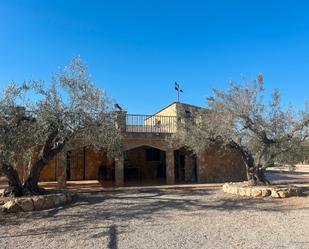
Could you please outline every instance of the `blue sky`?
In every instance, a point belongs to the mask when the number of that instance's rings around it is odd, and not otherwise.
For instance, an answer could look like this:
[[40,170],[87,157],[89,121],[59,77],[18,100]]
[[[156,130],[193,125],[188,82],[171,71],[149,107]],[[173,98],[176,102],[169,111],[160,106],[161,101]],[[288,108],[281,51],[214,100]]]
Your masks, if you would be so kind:
[[309,96],[309,1],[242,0],[208,1],[158,1],[120,1],[36,0],[2,0],[0,4],[0,86],[4,86],[10,79],[19,82],[28,79],[40,79],[49,80],[51,73],[59,67],[67,64],[73,55],[80,55],[89,66],[89,71],[96,83],[107,91],[108,95],[114,98],[131,113],[151,113],[176,100],[176,93],[173,86],[175,80],[180,83],[184,91],[181,101],[197,105],[205,106],[205,96],[209,95],[212,87],[224,88],[227,80],[239,81],[242,75],[250,81],[259,73],[263,73],[268,93],[275,88],[281,89],[284,104],[292,103],[295,107],[300,108]]

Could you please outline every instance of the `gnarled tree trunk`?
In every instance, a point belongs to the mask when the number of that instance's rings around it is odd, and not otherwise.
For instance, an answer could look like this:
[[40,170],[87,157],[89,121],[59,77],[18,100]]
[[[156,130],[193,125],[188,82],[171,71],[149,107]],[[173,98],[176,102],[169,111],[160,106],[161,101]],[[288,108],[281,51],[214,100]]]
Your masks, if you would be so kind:
[[233,141],[229,144],[231,144],[231,146],[239,151],[242,157],[246,167],[247,174],[247,178],[249,185],[261,185],[270,184],[270,183],[266,178],[264,171],[260,164],[256,164],[254,159],[250,152],[243,146]]
[[56,147],[53,147],[53,143],[46,143],[39,154],[39,155],[36,161],[32,166],[29,174],[23,185],[22,190],[23,194],[26,195],[37,195],[46,194],[47,191],[44,189],[39,187],[38,184],[40,175],[43,169],[47,164],[50,161],[62,150],[65,144],[65,142],[61,142],[63,143],[59,143]]
[[8,196],[17,197],[22,195],[22,185],[17,172],[13,166],[2,162],[0,166],[1,168],[1,170],[7,178],[8,180],[8,184],[9,186],[4,190],[3,195],[3,196],[8,197]]
[[257,164],[250,165],[250,166],[246,164],[247,172],[247,176],[249,185],[254,185],[252,186],[259,185],[263,185],[270,184],[270,183],[266,178],[264,170],[261,166],[262,165],[255,165]]
[[39,187],[38,184],[39,178],[42,171],[44,167],[47,163],[48,161],[43,159],[42,157],[41,157],[33,164],[30,170],[30,172],[24,183],[22,187],[23,194],[26,195],[37,195],[44,194],[47,192],[44,189]]

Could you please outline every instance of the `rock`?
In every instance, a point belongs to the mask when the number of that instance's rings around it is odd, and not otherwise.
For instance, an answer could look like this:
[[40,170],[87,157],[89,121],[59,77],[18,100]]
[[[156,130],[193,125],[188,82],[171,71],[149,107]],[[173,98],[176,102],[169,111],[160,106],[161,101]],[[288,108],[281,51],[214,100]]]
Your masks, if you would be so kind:
[[262,195],[262,190],[258,188],[254,188],[253,190],[252,188],[251,195],[253,197],[257,197]]
[[32,211],[34,210],[34,206],[33,202],[31,198],[19,198],[21,199],[17,199],[18,204],[24,212],[25,211]]
[[245,188],[239,188],[239,195],[241,196],[245,196],[246,195],[246,191]]
[[59,200],[58,202],[59,198],[59,194],[56,194],[52,195],[48,195],[48,198],[52,200],[51,201],[53,204],[53,206],[57,206],[56,201],[58,204]]
[[286,198],[297,194],[296,193],[294,190],[295,189],[280,188],[278,189],[273,189],[271,195],[274,198]]
[[238,194],[238,190],[237,186],[233,186],[233,191],[232,189],[233,194],[237,194],[236,195]]
[[235,190],[234,186],[231,186],[230,188],[230,192],[231,194],[235,194]]
[[67,201],[67,195],[65,194],[59,194],[58,193],[57,198],[54,199],[55,206],[58,206],[66,203]]
[[279,185],[274,186],[276,187],[258,186],[251,186],[245,183],[225,183],[222,187],[223,191],[227,193],[234,194],[242,196],[257,197],[265,197],[270,196],[274,198],[286,198],[292,196],[297,196],[301,194],[300,189],[295,186]]
[[54,204],[54,200],[51,195],[46,195],[44,199],[44,203],[43,205],[44,209],[48,209],[53,207],[55,206]]
[[54,201],[54,203],[55,207],[59,206],[63,203],[60,198],[59,196],[59,198],[55,198]]
[[284,198],[288,197],[288,191],[284,190],[280,190],[276,192],[278,193],[276,194],[278,194],[280,198]]
[[227,193],[231,193],[232,189],[231,185],[228,185],[226,191]]
[[61,204],[63,204],[67,202],[68,202],[68,198],[67,195],[63,194],[60,196],[59,195],[59,200]]
[[249,196],[250,198],[252,190],[249,186],[246,190],[246,196]]
[[222,185],[224,186],[222,187],[224,192],[227,192],[228,188],[228,184],[226,183]]
[[22,209],[18,204],[16,200],[17,199],[12,199],[14,200],[10,200],[3,205],[2,210],[2,211],[12,213],[18,212],[22,211]]
[[275,189],[271,191],[271,197],[276,198],[280,198],[279,193],[278,195],[277,189],[276,191]]
[[43,196],[35,196],[31,198],[33,199],[32,200],[34,205],[35,210],[42,210],[46,207],[44,207],[45,197]]
[[266,197],[271,195],[271,190],[269,189],[262,189],[261,197],[262,195],[262,197]]
[[45,195],[41,195],[29,197],[16,198],[8,200],[2,207],[2,211],[7,212],[15,212],[26,211],[41,210],[46,209],[53,208],[58,206],[69,202],[72,201],[72,197],[70,193],[69,192],[66,192],[62,193]]

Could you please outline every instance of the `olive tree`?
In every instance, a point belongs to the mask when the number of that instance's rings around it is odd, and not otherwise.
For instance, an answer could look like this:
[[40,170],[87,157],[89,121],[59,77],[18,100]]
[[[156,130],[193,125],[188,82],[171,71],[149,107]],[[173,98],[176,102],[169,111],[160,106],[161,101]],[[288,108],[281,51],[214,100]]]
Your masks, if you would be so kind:
[[[58,154],[78,147],[91,146],[97,150],[102,150],[114,156],[121,152],[121,135],[115,124],[117,113],[112,102],[103,91],[96,87],[87,73],[87,66],[83,63],[79,57],[75,57],[69,65],[59,72],[53,75],[51,85],[41,81],[33,81],[27,83],[28,89],[32,89],[26,95],[31,97],[29,114],[33,122],[30,134],[30,146],[29,143],[27,154],[30,155],[29,162],[29,174],[22,184],[21,193],[25,195],[40,194],[44,194],[45,190],[41,189],[38,185],[39,177],[44,167]],[[19,134],[12,133],[11,136],[18,141],[22,141],[22,137],[17,137]],[[17,166],[16,160],[10,160],[11,164]],[[16,153],[13,158],[19,158]],[[7,174],[7,178],[11,177]],[[38,153],[33,153],[38,150]]]
[[29,148],[32,147],[35,142],[35,137],[33,132],[35,129],[35,120],[26,111],[30,106],[25,101],[24,95],[30,88],[25,84],[18,86],[11,82],[3,91],[3,93],[0,97],[0,172],[7,177],[9,185],[5,192],[7,194],[11,194],[15,196],[18,196],[22,194],[22,185],[15,167],[21,160],[25,162],[30,160]]
[[202,153],[209,147],[216,145],[223,150],[229,147],[238,150],[246,167],[248,180],[251,185],[268,183],[264,173],[266,168],[276,165],[280,165],[289,166],[301,161],[308,155],[308,151],[305,146],[305,142],[309,135],[309,109],[307,104],[305,110],[296,113],[290,108],[283,108],[281,104],[279,91],[275,89],[268,103],[264,94],[263,79],[260,74],[252,84],[245,83],[241,84],[234,82],[229,82],[227,90],[223,90],[213,89],[213,96],[207,98],[207,109],[201,109],[195,118],[185,118],[186,122],[179,122],[179,129],[174,139],[191,149],[197,154]]

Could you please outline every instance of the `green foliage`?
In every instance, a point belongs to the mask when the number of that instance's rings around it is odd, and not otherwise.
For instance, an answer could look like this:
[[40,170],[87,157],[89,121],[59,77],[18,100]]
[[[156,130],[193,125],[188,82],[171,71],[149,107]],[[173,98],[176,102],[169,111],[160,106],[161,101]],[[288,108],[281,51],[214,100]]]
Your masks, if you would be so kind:
[[85,146],[92,146],[98,150],[103,150],[112,155],[118,155],[121,151],[121,136],[115,125],[116,115],[112,102],[101,89],[95,86],[87,72],[87,66],[83,63],[79,57],[75,57],[67,67],[53,75],[51,83],[48,84],[42,81],[29,81],[19,85],[12,83],[8,84],[0,96],[0,169],[4,164],[17,165],[16,161],[23,161],[23,164],[30,163],[33,150],[39,146],[43,146],[44,150],[41,154],[41,157],[46,157],[47,152],[53,151],[57,152],[69,150]]
[[19,86],[10,82],[4,90],[2,95],[0,95],[0,165],[4,163],[9,164],[18,159],[26,160],[29,162],[30,158],[29,149],[35,141],[35,135],[36,125],[29,111],[30,105],[28,101],[25,97],[25,94],[29,89],[26,83]]
[[87,66],[83,63],[79,57],[75,57],[70,64],[58,73],[53,75],[51,85],[48,89],[44,83],[42,86],[41,82],[33,82],[32,87],[40,96],[36,104],[38,107],[36,114],[37,120],[40,125],[39,129],[40,133],[41,143],[44,143],[48,137],[54,133],[54,137],[55,145],[65,143],[66,150],[71,150],[75,148],[90,145],[99,150],[104,150],[113,155],[120,153],[121,136],[119,132],[115,127],[116,113],[112,102],[101,89],[97,88],[87,73]]
[[309,135],[309,118],[308,105],[304,110],[300,111],[296,114],[291,108],[284,109],[281,104],[279,90],[275,90],[272,95],[269,104],[265,100],[263,78],[260,74],[252,84],[245,83],[241,84],[230,82],[227,90],[223,90],[213,89],[213,96],[207,98],[208,108],[200,110],[200,112],[194,119],[186,120],[186,122],[179,122],[178,128],[178,132],[175,136],[175,140],[184,145],[190,148],[197,154],[202,152],[210,146],[214,144],[220,144],[223,148],[228,145],[237,144],[250,153],[254,159],[256,164],[262,167],[268,167],[275,164],[288,165],[292,165],[302,160],[309,151],[305,145],[305,140]]

